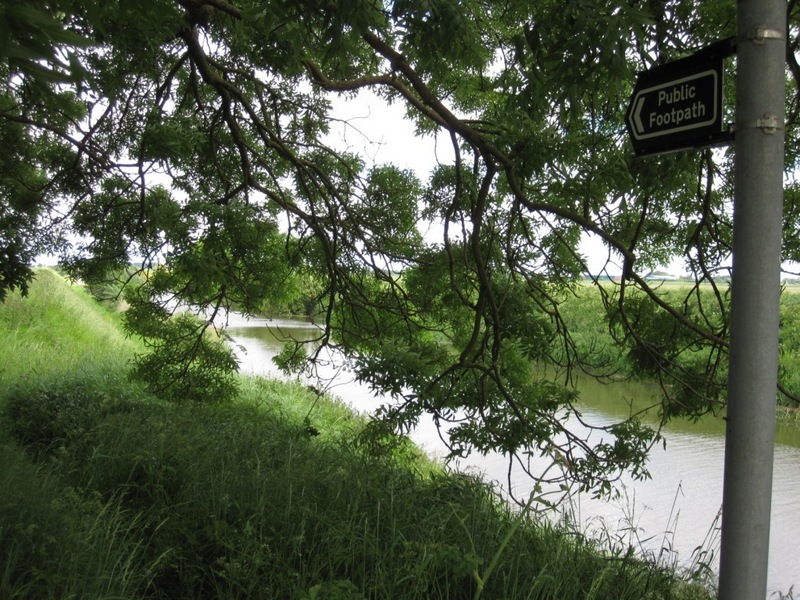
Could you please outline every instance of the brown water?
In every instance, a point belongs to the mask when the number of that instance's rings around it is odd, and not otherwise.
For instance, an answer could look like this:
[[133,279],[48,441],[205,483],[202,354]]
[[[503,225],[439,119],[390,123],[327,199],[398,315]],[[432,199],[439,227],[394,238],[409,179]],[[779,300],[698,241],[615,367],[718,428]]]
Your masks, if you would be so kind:
[[[665,428],[666,448],[658,446],[652,450],[649,463],[650,480],[637,482],[625,477],[620,482],[620,497],[604,501],[577,495],[572,497],[567,510],[572,520],[590,534],[610,538],[687,567],[698,562],[708,563],[716,570],[719,543],[718,514],[721,504],[725,425],[723,419],[709,417],[696,422],[674,421]],[[800,426],[778,426],[775,453],[768,595],[776,599],[779,591],[785,593],[793,586],[800,592],[800,554],[797,550],[800,536],[800,434]],[[231,317],[228,332],[240,347],[238,353],[242,372],[260,375],[279,375],[271,360],[288,337],[305,340],[314,338],[318,331],[313,325],[299,321],[271,320],[242,320]],[[601,384],[586,382],[580,384],[580,409],[585,420],[599,426],[617,421],[629,413],[632,403],[649,403],[654,391],[649,385],[630,383]],[[486,480],[495,482],[506,490],[510,487],[517,497],[525,497],[534,483],[519,470],[512,468],[509,482],[509,460],[501,455],[470,456],[453,465],[458,469],[481,473]],[[338,396],[359,412],[371,412],[384,401],[350,379],[347,373],[338,373],[330,392]],[[433,456],[443,456],[445,449],[432,423],[422,423],[412,435],[413,440]],[[334,365],[322,367],[326,375],[334,374]]]

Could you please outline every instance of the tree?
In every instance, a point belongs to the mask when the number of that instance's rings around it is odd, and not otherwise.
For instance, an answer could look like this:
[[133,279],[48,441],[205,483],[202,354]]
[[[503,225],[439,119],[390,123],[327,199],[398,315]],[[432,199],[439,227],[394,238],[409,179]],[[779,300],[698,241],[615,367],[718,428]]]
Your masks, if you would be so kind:
[[[644,160],[635,158],[624,133],[623,118],[636,72],[735,33],[734,7],[730,3],[665,0],[660,2],[475,0],[141,0],[125,3],[90,0],[3,4],[3,92],[0,98],[0,136],[17,141],[1,165],[5,198],[0,229],[12,274],[0,281],[0,291],[24,286],[34,250],[58,249],[74,275],[93,281],[136,260],[147,279],[131,324],[162,322],[141,317],[148,306],[157,315],[166,301],[213,314],[229,306],[250,312],[279,296],[290,277],[310,278],[319,286],[324,330],[319,343],[341,349],[359,379],[397,400],[382,412],[382,423],[403,430],[425,413],[456,424],[450,435],[453,453],[492,449],[549,455],[561,471],[553,479],[578,482],[588,489],[605,490],[624,468],[644,477],[647,450],[660,436],[632,418],[608,428],[606,438],[587,440],[568,429],[567,417],[580,417],[574,394],[538,365],[557,365],[567,379],[578,369],[599,377],[609,373],[577,344],[560,308],[569,294],[595,292],[603,300],[611,332],[628,350],[639,371],[664,383],[663,415],[700,415],[723,401],[727,338],[727,261],[730,251],[731,162],[724,151],[701,150]],[[434,168],[427,182],[393,165],[377,164],[327,142],[332,98],[353,96],[363,89],[405,107],[420,135],[446,134],[457,158]],[[669,302],[645,275],[676,256],[683,256],[695,283],[679,302]],[[791,0],[788,76],[791,80],[787,136],[798,138],[798,2]],[[786,260],[798,260],[798,186],[790,181],[786,193]],[[577,245],[586,232],[599,237],[609,250],[607,269],[591,275]],[[419,235],[419,221],[439,223],[439,239]],[[787,173],[796,171],[799,145],[788,143]],[[605,279],[614,261],[623,275],[613,286]],[[35,18],[21,29],[21,11]]]

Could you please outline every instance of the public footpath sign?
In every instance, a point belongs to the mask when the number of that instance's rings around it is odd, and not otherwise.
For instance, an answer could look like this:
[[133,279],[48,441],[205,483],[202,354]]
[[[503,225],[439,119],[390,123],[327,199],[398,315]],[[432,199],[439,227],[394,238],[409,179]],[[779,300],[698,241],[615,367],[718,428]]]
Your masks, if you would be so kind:
[[626,123],[634,149],[639,156],[728,143],[732,135],[723,129],[723,59],[718,53],[701,52],[687,58],[672,62],[640,73],[626,115]]

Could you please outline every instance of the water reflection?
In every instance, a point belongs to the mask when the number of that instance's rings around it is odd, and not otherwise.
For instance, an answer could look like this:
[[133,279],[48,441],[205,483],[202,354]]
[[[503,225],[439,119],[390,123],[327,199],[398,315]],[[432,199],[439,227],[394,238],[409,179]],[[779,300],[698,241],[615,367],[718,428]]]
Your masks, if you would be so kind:
[[[620,497],[612,501],[600,501],[584,496],[572,497],[571,510],[574,520],[590,532],[611,537],[688,566],[696,555],[705,562],[710,558],[703,552],[718,548],[718,513],[721,504],[725,424],[721,417],[708,417],[697,422],[675,421],[665,427],[666,448],[658,446],[652,450],[649,463],[651,479],[639,482],[623,477]],[[769,593],[776,597],[778,591],[787,592],[792,585],[800,590],[800,555],[795,551],[800,530],[796,515],[800,509],[800,427],[781,426],[778,430],[775,453],[769,578]],[[319,329],[311,323],[281,320],[246,320],[231,316],[228,332],[239,346],[238,355],[243,373],[280,376],[272,360],[287,339],[310,340],[319,337]],[[654,403],[655,388],[644,384],[598,384],[594,382],[581,382],[581,409],[584,418],[596,425],[609,424],[630,414],[632,401],[636,411],[641,404]],[[456,468],[481,472],[486,479],[508,487],[509,462],[503,455],[473,456],[455,463]],[[330,390],[359,412],[372,412],[382,401],[344,374],[338,375],[335,388]],[[432,456],[443,456],[444,448],[433,422],[422,423],[411,437]],[[517,496],[525,496],[533,484],[517,470],[512,469],[510,485]],[[333,374],[333,366],[328,366],[326,375]]]

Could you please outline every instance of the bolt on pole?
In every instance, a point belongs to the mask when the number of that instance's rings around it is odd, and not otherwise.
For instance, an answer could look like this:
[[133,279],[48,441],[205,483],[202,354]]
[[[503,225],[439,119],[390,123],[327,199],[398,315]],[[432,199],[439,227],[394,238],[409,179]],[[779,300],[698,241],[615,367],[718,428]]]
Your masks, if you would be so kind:
[[786,5],[784,0],[738,0],[738,17],[735,150],[735,173],[730,355],[721,538],[719,600],[765,600],[767,583],[778,363],[778,343],[784,156]]

